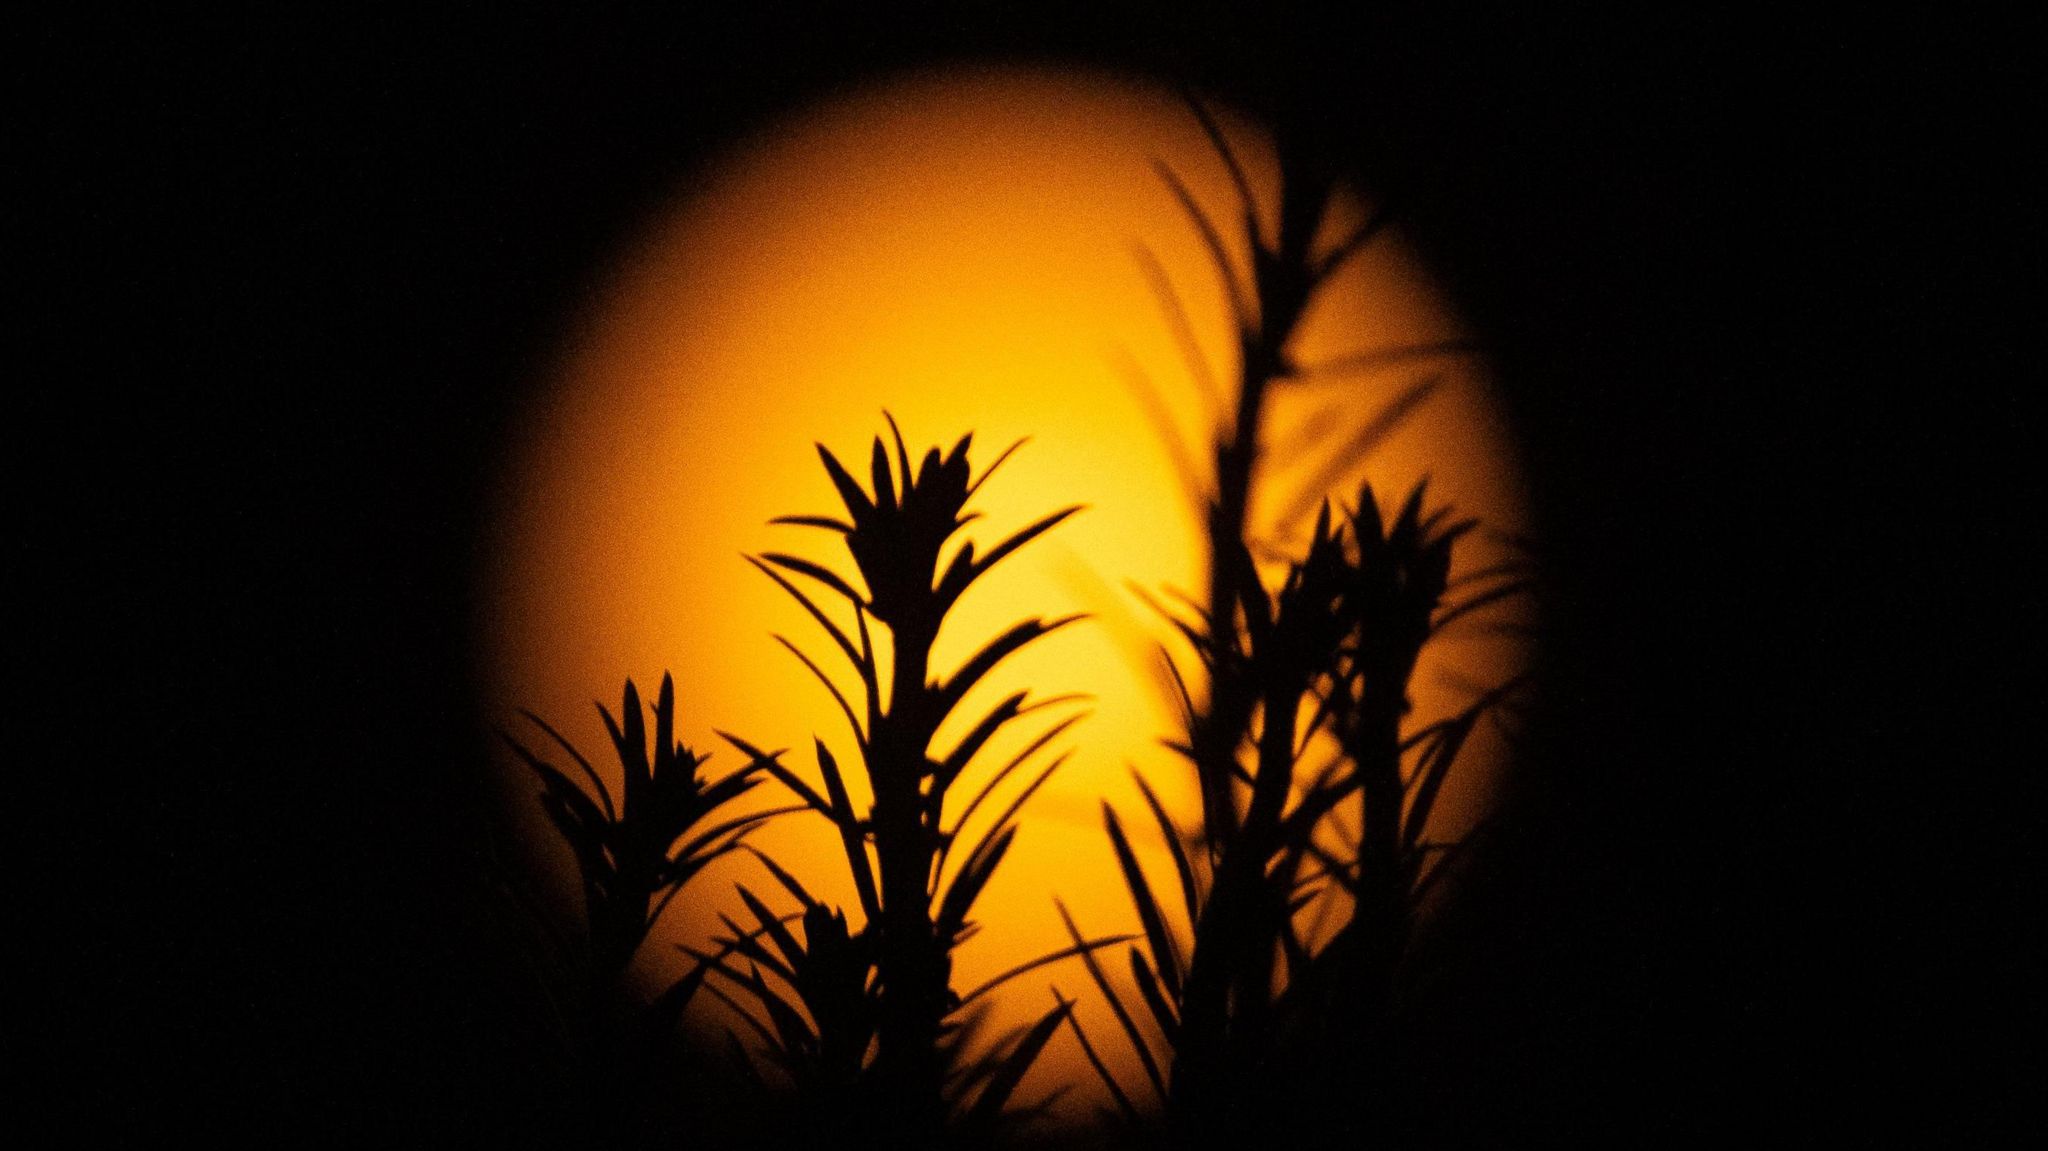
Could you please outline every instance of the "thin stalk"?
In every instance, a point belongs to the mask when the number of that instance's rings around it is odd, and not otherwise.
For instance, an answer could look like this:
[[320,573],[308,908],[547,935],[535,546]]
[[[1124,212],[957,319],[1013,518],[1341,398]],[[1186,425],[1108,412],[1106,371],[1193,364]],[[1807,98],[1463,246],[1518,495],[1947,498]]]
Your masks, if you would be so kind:
[[[1283,138],[1281,160],[1283,182],[1278,246],[1268,250],[1253,225],[1251,204],[1245,204],[1257,315],[1237,315],[1240,355],[1234,420],[1216,450],[1217,497],[1207,520],[1210,705],[1197,722],[1190,741],[1204,799],[1205,820],[1216,860],[1214,886],[1197,922],[1189,974],[1185,988],[1169,1109],[1185,1132],[1204,1125],[1196,1112],[1216,1103],[1229,1039],[1233,984],[1262,1001],[1269,990],[1246,985],[1271,964],[1255,954],[1267,941],[1250,926],[1257,915],[1280,813],[1291,784],[1295,704],[1306,683],[1255,685],[1239,672],[1239,614],[1249,597],[1265,597],[1247,542],[1247,516],[1259,462],[1259,441],[1270,389],[1288,373],[1287,347],[1317,282],[1307,248],[1322,219],[1330,187]],[[1239,826],[1232,784],[1238,747],[1248,738],[1255,709],[1264,715],[1251,804]],[[1212,134],[1227,161],[1230,151]]]

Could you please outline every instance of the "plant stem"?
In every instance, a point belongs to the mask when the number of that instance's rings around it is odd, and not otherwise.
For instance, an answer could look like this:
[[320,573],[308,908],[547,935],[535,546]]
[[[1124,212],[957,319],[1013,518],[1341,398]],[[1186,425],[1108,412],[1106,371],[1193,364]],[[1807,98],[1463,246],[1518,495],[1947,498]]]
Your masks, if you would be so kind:
[[927,821],[920,785],[935,730],[926,684],[934,628],[906,623],[893,630],[895,651],[889,708],[874,731],[870,749],[871,778],[875,793],[874,822],[882,891],[879,966],[882,994],[878,1030],[877,1072],[891,1123],[912,1125],[908,1142],[925,1146],[937,1138],[944,1112],[941,1097],[943,1064],[938,1042],[951,971],[945,942],[935,938],[928,885],[938,841]]
[[[1306,684],[1296,680],[1253,685],[1236,668],[1239,606],[1247,595],[1265,595],[1245,541],[1248,512],[1259,460],[1259,442],[1268,390],[1288,372],[1286,349],[1315,285],[1307,248],[1324,214],[1329,186],[1283,138],[1280,236],[1277,250],[1268,251],[1251,229],[1257,317],[1238,316],[1240,359],[1236,410],[1229,437],[1216,450],[1217,497],[1208,519],[1211,703],[1191,739],[1212,847],[1220,844],[1212,893],[1197,922],[1168,1101],[1170,1116],[1185,1135],[1213,1129],[1207,1119],[1224,1099],[1219,1078],[1229,1063],[1224,1050],[1231,1044],[1233,984],[1246,1023],[1254,1024],[1271,989],[1271,939],[1253,928],[1266,893],[1266,866],[1276,846],[1277,826],[1291,786],[1296,705]],[[1263,715],[1252,801],[1239,827],[1232,787],[1238,747],[1249,734],[1255,705]]]

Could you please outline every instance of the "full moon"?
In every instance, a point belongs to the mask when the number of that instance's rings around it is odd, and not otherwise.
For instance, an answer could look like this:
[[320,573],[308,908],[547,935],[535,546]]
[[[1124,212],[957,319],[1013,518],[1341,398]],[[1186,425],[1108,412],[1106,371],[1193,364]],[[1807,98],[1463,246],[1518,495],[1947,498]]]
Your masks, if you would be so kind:
[[[1024,808],[1018,840],[973,915],[982,928],[955,956],[961,988],[1067,942],[1054,897],[1092,934],[1138,930],[1102,821],[1105,801],[1125,815],[1158,883],[1174,883],[1131,778],[1137,770],[1191,828],[1200,809],[1191,770],[1160,742],[1179,733],[1179,708],[1160,667],[1161,644],[1193,674],[1195,659],[1150,603],[1206,588],[1202,509],[1239,352],[1223,285],[1201,236],[1158,168],[1169,167],[1222,229],[1231,260],[1250,266],[1234,182],[1189,105],[1166,87],[1081,71],[952,69],[904,76],[838,96],[777,123],[713,160],[593,285],[511,444],[485,571],[478,649],[496,726],[522,731],[521,707],[548,719],[604,769],[610,752],[592,701],[616,708],[629,676],[649,696],[666,671],[675,677],[679,737],[727,771],[743,761],[714,731],[739,733],[815,781],[814,735],[850,764],[859,758],[833,700],[774,636],[804,648],[851,693],[856,683],[814,621],[743,556],[788,551],[852,573],[837,536],[769,522],[777,516],[844,514],[813,444],[823,444],[863,476],[870,442],[895,418],[914,457],[970,433],[977,476],[1011,443],[1024,443],[975,496],[964,537],[986,546],[1061,506],[1086,507],[977,583],[940,635],[932,667],[945,672],[1016,620],[1084,611],[1090,618],[1027,649],[969,698],[973,715],[1014,690],[1087,693],[1087,716],[1054,745],[1072,758]],[[1305,539],[1322,496],[1348,502],[1367,478],[1386,505],[1427,477],[1429,501],[1482,522],[1457,553],[1454,575],[1498,563],[1529,525],[1513,444],[1491,392],[1481,346],[1395,227],[1381,234],[1319,293],[1290,350],[1309,370],[1271,396],[1251,528],[1281,556]],[[1415,677],[1415,725],[1447,715],[1529,658],[1510,605],[1434,641]],[[637,960],[650,988],[688,968],[673,943],[707,940],[721,911],[742,915],[732,880],[772,893],[756,862],[738,855],[692,883]],[[836,834],[822,818],[778,817],[750,840],[859,922],[859,905]],[[1080,1001],[1078,1019],[1113,1060],[1121,1043],[1079,964],[1066,961],[1008,985],[994,1022],[1025,1022],[1052,1005],[1048,983]],[[1479,815],[1507,760],[1501,735],[1484,725],[1451,777],[1435,818],[1448,838]],[[1217,108],[1268,227],[1278,210],[1278,165],[1261,124]],[[532,779],[507,757],[503,794],[529,830],[533,858],[573,889],[573,866],[538,814]],[[1065,1036],[1049,1047],[1018,1099],[1072,1082],[1063,1111],[1107,1099]],[[1373,206],[1354,191],[1335,204],[1322,241],[1333,245]],[[1022,722],[991,750],[984,773],[1045,727]],[[1457,350],[1374,361],[1359,354],[1429,344]],[[702,996],[691,1015],[714,1027],[723,1007]],[[770,783],[748,802],[787,803]]]

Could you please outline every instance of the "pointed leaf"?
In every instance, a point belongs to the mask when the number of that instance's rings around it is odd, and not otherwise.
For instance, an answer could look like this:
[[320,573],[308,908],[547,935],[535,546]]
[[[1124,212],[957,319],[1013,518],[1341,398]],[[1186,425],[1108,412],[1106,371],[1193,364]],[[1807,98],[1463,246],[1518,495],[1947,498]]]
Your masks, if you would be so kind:
[[815,447],[834,485],[851,515],[856,526],[872,518],[875,508],[873,503],[828,448],[819,442]]
[[843,535],[851,533],[854,529],[852,525],[840,520],[827,517],[806,515],[777,516],[768,522],[775,525],[805,526],[834,531]]
[[[764,1048],[779,1061],[786,1061],[786,1053],[781,1050],[781,1043],[773,1032],[742,1003],[714,983],[707,981],[702,984],[702,988],[726,1005],[751,1030],[761,1038]],[[747,985],[744,977],[728,972],[722,966],[713,968],[738,982],[743,988]],[[744,1049],[734,1037],[734,1048],[745,1058]],[[750,1060],[745,1063],[758,1079],[759,1072],[753,1069]],[[692,955],[702,959],[706,958],[702,953],[691,951]]]
[[877,884],[848,792],[835,759],[821,740],[815,740],[816,752],[835,812],[840,813],[838,820],[844,853],[848,860],[863,911],[872,923],[879,920],[880,906]]
[[787,983],[795,986],[796,978],[794,969],[760,942],[759,936],[766,933],[766,922],[777,918],[771,915],[763,923],[762,930],[752,931],[742,927],[728,915],[720,912],[718,918],[732,934],[733,950],[759,967],[765,967]]
[[597,796],[603,807],[608,820],[616,820],[617,816],[609,792],[602,779],[589,762],[573,745],[554,728],[532,711],[521,709],[520,713],[543,730],[553,741],[565,751],[590,781]]
[[902,484],[907,502],[909,493],[915,485],[911,463],[905,445],[904,438],[892,414],[885,409],[883,415],[890,428],[894,442],[902,477]]
[[620,717],[616,719],[602,702],[596,705],[611,737],[622,767],[624,783],[622,809],[629,814],[641,809],[651,785],[651,769],[647,756],[645,724],[641,701],[634,684],[629,678],[625,684],[623,705]]
[[1057,1006],[1037,1021],[1003,1062],[977,1100],[966,1120],[969,1132],[986,1132],[1058,1026],[1066,1019],[1071,1011],[1070,1003]]
[[937,689],[934,707],[938,714],[950,713],[972,687],[1006,658],[1032,643],[1086,617],[1085,613],[1075,613],[1048,621],[1041,619],[1028,620],[1013,626],[986,645],[966,662],[950,679]]
[[1203,243],[1221,279],[1232,310],[1235,323],[1242,330],[1252,330],[1258,322],[1257,310],[1253,304],[1214,224],[1201,208],[1177,173],[1164,162],[1155,159],[1153,165],[1196,227]]
[[730,818],[719,822],[702,831],[675,853],[674,860],[680,862],[690,860],[709,844],[731,832],[741,830],[749,830],[777,816],[808,810],[809,804],[802,804],[781,806]]
[[989,829],[980,840],[983,845],[992,837],[1008,826],[1018,811],[1048,779],[1072,758],[1070,751],[1061,754],[1011,800],[991,824]]
[[674,687],[672,675],[664,671],[654,710],[656,722],[653,746],[653,780],[659,784],[666,784],[678,763],[678,748],[674,734]]
[[[1067,1021],[1088,1062],[1110,1094],[1117,1107],[1117,1111],[1127,1123],[1135,1124],[1139,1123],[1139,1116],[1128,1096],[1107,1068],[1075,1016],[1070,1013]],[[1071,1005],[1072,1001],[1064,998],[1055,986],[1053,993],[1056,1001],[1062,1004]]]
[[718,729],[717,734],[743,753],[752,757],[753,762],[791,790],[810,807],[837,823],[839,818],[837,811],[820,795],[779,761],[778,757],[786,752],[781,750],[771,753],[764,752],[739,737]]
[[[1114,1015],[1139,1057],[1142,1065],[1158,1096],[1162,1100],[1168,1098],[1165,1079],[1151,1050],[1128,1010],[1090,951],[1082,951],[1080,955],[1090,976],[1104,996]],[[1083,938],[1070,913],[1062,901],[1055,897],[1054,902],[1063,922],[1075,944],[1079,946]]]
[[[1053,740],[1086,718],[1090,714],[1084,712],[1069,717],[1055,724],[997,770],[969,802],[955,820],[949,835],[957,836],[977,809],[1000,784],[1021,765]],[[943,845],[939,856],[943,862],[946,849]]]
[[[827,615],[803,592],[786,577],[758,558],[751,556],[742,556],[748,562],[767,575],[802,606],[826,631],[852,663],[859,667],[866,667],[859,652],[841,628]],[[860,604],[855,604],[857,619],[861,608]]]
[[1256,221],[1256,202],[1241,164],[1224,137],[1218,124],[1207,107],[1191,93],[1183,92],[1183,99],[1197,119],[1209,141],[1228,171],[1242,211],[1246,220],[1248,233],[1255,244],[1263,243]]
[[860,720],[850,703],[838,687],[809,656],[784,636],[776,633],[773,638],[800,661],[827,690],[847,720],[858,744],[864,748],[867,744],[867,737]]
[[879,511],[893,512],[897,505],[896,496],[890,473],[889,463],[882,441],[877,437],[873,442],[871,456],[871,477],[875,503]]
[[964,770],[973,757],[1002,727],[1021,716],[1028,691],[1019,691],[1002,701],[979,722],[940,763],[935,776],[932,793],[934,799],[940,799],[951,782]]
[[[1138,243],[1134,248],[1141,272],[1165,316],[1180,355],[1208,408],[1221,407],[1221,391],[1211,367],[1201,349],[1192,322],[1182,301],[1162,263],[1149,245]],[[1155,422],[1155,433],[1163,415],[1167,425],[1174,428],[1173,445],[1175,456],[1192,455],[1177,433],[1177,427],[1171,419],[1172,407],[1161,400],[1158,414],[1147,414]],[[1201,476],[1207,469],[1194,466],[1190,459],[1183,462],[1188,477]],[[1129,365],[1135,369],[1138,363],[1132,358]]]
[[1162,993],[1159,981],[1140,949],[1134,946],[1128,952],[1131,969],[1142,999],[1148,1006],[1170,1049],[1177,1047],[1179,1022],[1177,1014]]
[[577,814],[579,824],[599,829],[612,821],[608,807],[603,813],[582,789],[557,769],[539,758],[510,735],[500,732],[501,738],[520,759],[542,779],[544,787]]
[[1058,949],[1017,965],[993,977],[962,995],[954,1010],[964,1008],[978,998],[1025,974],[1058,961],[1137,938],[1129,933],[1095,939]]
[[814,898],[794,876],[765,853],[749,845],[743,848],[761,862],[774,878],[802,904],[806,910],[819,905],[819,901]]
[[[996,472],[1011,456],[1029,442],[1029,436],[1019,439],[1004,449],[982,474],[967,487],[967,495],[970,499]],[[956,448],[954,458],[964,460],[965,450],[972,435],[962,440]]]
[[1168,928],[1113,807],[1105,801],[1102,806],[1105,823],[1118,862],[1150,947],[1159,965],[1160,974],[1177,997],[1180,991],[1180,959],[1177,945]]
[[806,957],[805,949],[774,912],[743,884],[735,884],[736,891],[786,962],[791,973],[801,971]]
[[980,577],[1010,555],[1068,518],[1084,509],[1084,505],[1073,505],[1046,516],[1013,534],[982,556],[975,558],[964,547],[962,553],[968,560],[966,568],[961,570],[958,562],[948,569],[938,588],[938,596],[943,605],[951,605]]
[[970,855],[941,899],[939,913],[935,918],[934,929],[939,938],[949,940],[956,937],[965,923],[974,903],[1011,846],[1017,831],[1015,826],[1005,826],[984,840]]
[[803,1017],[794,1006],[768,986],[757,968],[750,971],[749,987],[767,1010],[781,1040],[783,1049],[794,1055],[808,1055],[816,1050],[817,1037]]
[[1158,826],[1173,862],[1184,899],[1184,907],[1190,926],[1199,923],[1200,898],[1196,877],[1178,826],[1171,818],[1148,782],[1134,770],[1133,777]]
[[866,604],[865,598],[840,576],[829,568],[804,558],[777,552],[763,553],[761,558],[785,569],[805,575],[823,584],[845,597],[850,603]]

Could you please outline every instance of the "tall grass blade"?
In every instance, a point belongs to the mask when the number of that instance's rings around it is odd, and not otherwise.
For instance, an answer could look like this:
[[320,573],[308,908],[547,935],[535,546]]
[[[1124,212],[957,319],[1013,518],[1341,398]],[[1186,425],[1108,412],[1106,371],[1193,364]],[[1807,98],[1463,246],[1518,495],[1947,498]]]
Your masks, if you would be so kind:
[[[742,556],[746,561],[764,573],[802,606],[822,627],[851,662],[858,666],[866,667],[861,653],[841,628],[807,595],[786,577],[762,560],[752,556]],[[862,605],[857,599],[855,605],[857,614]]]
[[834,681],[804,652],[784,636],[778,634],[771,637],[797,658],[826,689],[848,722],[851,732],[860,746],[866,747],[868,738],[861,720],[850,703]]
[[1113,807],[1104,801],[1102,808],[1106,827],[1120,868],[1137,911],[1148,943],[1159,966],[1161,977],[1176,996],[1181,992],[1181,961],[1178,947],[1169,930]]
[[865,840],[837,762],[822,741],[815,742],[816,752],[842,839],[843,849],[849,863],[864,913],[873,918],[880,915],[880,900],[876,878],[866,850]]
[[971,1136],[979,1135],[984,1137],[991,1132],[997,1116],[1052,1035],[1071,1012],[1071,1005],[1059,1005],[1038,1020],[1003,1062],[981,1094],[966,1119],[966,1132]]
[[1201,208],[1179,175],[1167,163],[1154,159],[1153,166],[1197,229],[1203,244],[1221,279],[1235,318],[1239,325],[1247,329],[1258,320],[1258,312],[1227,252],[1226,246],[1213,222]]
[[940,849],[940,863],[944,861],[953,838],[957,836],[981,805],[1007,778],[1039,751],[1086,718],[1088,713],[1084,712],[1061,720],[1035,739],[1021,751],[1003,764],[971,799],[956,818]]
[[[1139,1114],[1126,1093],[1108,1069],[1076,1018],[1070,1013],[1066,1020],[1084,1054],[1085,1058],[1107,1090],[1116,1106],[1116,1111],[1128,1124],[1135,1125],[1140,1121]],[[1073,1001],[1066,999],[1056,986],[1051,989],[1056,1001],[1064,1006],[1071,1006]]]
[[1147,781],[1134,770],[1133,778],[1157,824],[1174,865],[1183,896],[1184,907],[1190,925],[1198,922],[1201,897],[1195,872],[1179,829]]
[[[1159,1098],[1168,1098],[1167,1084],[1156,1059],[1129,1011],[1091,952],[1083,951],[1081,957],[1091,978],[1103,995],[1138,1056],[1147,1076]],[[1063,902],[1055,897],[1054,903],[1075,945],[1082,943],[1083,937]]]
[[1132,973],[1142,999],[1146,1003],[1170,1050],[1177,1044],[1179,1023],[1177,1014],[1164,996],[1153,968],[1139,948],[1133,946],[1128,953]]

